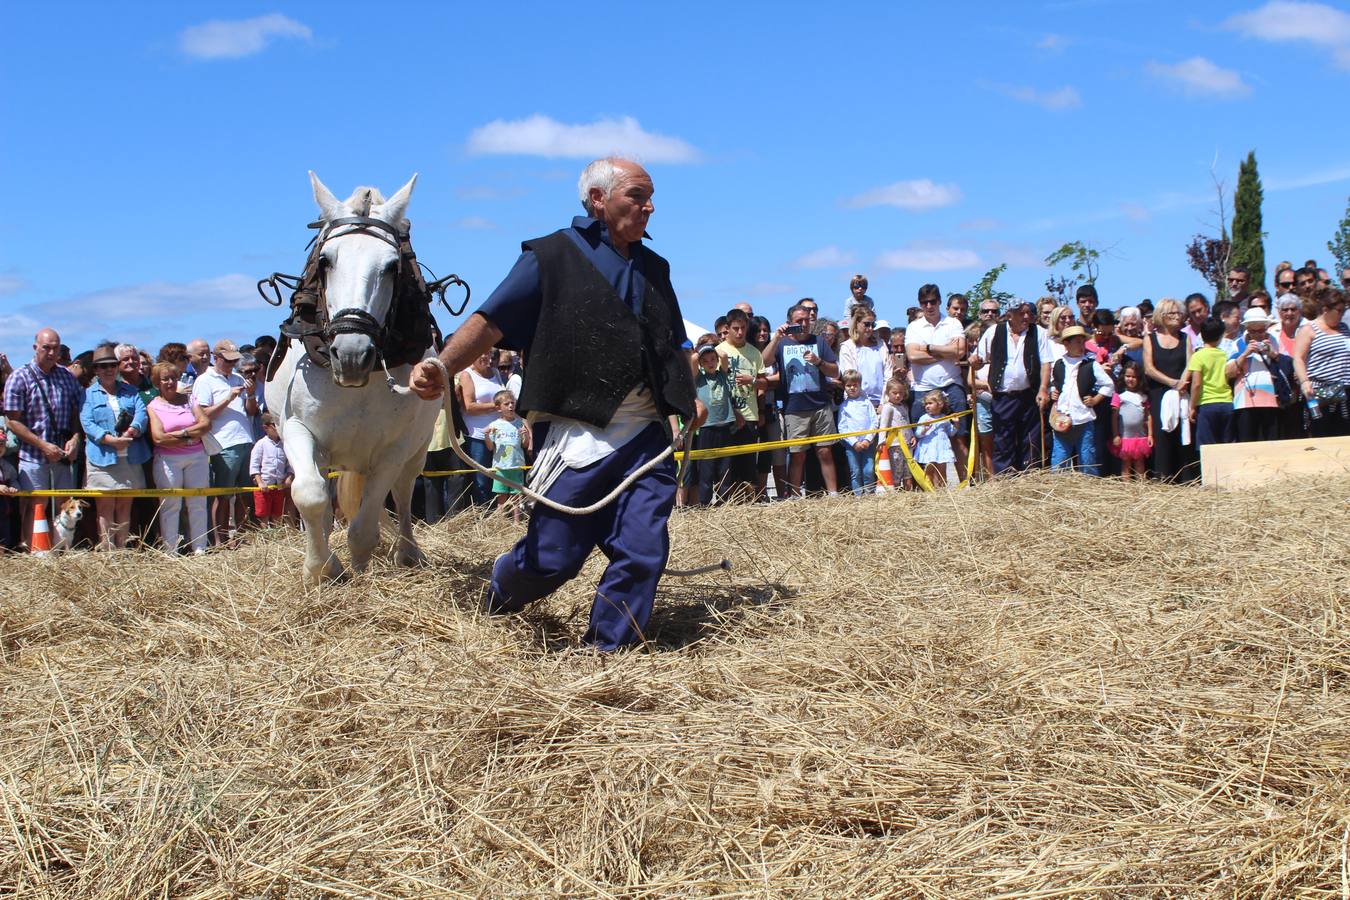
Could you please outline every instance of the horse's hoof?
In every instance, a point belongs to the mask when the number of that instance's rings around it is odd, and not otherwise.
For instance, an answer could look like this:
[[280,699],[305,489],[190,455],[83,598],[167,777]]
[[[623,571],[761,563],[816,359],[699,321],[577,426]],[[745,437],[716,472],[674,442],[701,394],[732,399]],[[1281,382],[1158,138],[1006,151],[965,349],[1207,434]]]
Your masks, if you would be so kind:
[[309,584],[313,585],[344,580],[347,578],[347,571],[336,557],[331,557],[324,565],[314,568],[307,566],[305,572],[305,579]]
[[419,567],[427,564],[427,560],[425,554],[418,548],[412,548],[414,549],[401,551],[396,558],[397,565],[404,567]]

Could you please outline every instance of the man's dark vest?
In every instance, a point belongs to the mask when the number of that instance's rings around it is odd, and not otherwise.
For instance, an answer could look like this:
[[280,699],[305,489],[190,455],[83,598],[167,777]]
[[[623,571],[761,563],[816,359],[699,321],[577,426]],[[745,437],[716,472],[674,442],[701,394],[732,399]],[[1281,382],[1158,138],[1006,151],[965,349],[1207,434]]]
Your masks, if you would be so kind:
[[518,404],[523,412],[535,411],[573,419],[604,428],[631,389],[645,384],[663,416],[676,413],[688,419],[693,416],[695,394],[691,369],[675,335],[683,320],[669,276],[669,263],[657,254],[645,250],[645,289],[641,315],[636,315],[608,281],[585,256],[564,229],[547,236],[522,243],[523,249],[534,253],[539,267],[542,303]]
[[[1007,338],[1008,326],[1006,322],[997,324],[991,343],[990,373],[988,382],[993,392],[1003,392],[1003,381],[1007,363]],[[1028,325],[1023,341],[1023,358],[1030,390],[1036,391],[1040,389],[1041,365],[1036,327],[1034,323]]]
[[[1085,356],[1077,368],[1077,382],[1080,399],[1087,399],[1097,394],[1094,360],[1091,356]],[[1062,393],[1066,372],[1066,366],[1063,359],[1055,361],[1052,371],[1052,383],[1054,388]]]

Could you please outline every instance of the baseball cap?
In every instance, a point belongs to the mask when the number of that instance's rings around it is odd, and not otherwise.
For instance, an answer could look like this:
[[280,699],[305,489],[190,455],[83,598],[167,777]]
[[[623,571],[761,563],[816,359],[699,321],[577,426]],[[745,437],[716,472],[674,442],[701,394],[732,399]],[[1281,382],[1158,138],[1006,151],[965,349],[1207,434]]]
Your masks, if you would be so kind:
[[890,323],[886,320],[880,319],[875,322],[875,328],[878,330],[891,328]]
[[698,348],[697,353],[700,357],[703,353],[708,352],[713,353],[715,356],[717,352],[715,345],[709,343],[705,343]]
[[230,361],[238,361],[242,355],[234,342],[227,339],[223,339],[216,342],[213,349],[214,354]]

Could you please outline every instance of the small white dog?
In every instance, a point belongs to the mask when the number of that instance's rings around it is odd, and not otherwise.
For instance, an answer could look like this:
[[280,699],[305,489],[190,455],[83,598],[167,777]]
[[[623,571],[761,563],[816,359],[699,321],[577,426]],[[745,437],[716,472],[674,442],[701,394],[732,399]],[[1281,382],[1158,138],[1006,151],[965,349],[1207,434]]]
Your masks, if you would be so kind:
[[73,550],[77,527],[83,515],[83,511],[89,504],[85,501],[72,498],[64,502],[54,521],[54,528],[56,539],[53,547],[53,551]]

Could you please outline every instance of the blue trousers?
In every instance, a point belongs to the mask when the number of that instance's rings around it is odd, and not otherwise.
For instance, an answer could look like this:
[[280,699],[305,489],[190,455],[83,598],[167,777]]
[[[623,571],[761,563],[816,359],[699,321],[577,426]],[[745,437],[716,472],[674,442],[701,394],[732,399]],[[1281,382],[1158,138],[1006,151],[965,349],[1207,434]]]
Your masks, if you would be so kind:
[[[532,512],[526,535],[495,563],[487,603],[488,612],[513,613],[544,597],[577,575],[596,546],[611,560],[597,587],[585,642],[607,651],[643,640],[656,589],[669,555],[668,519],[676,496],[676,466],[671,458],[635,482],[610,505],[585,517],[561,514],[538,503]],[[601,498],[629,474],[670,445],[665,429],[655,422],[634,439],[609,456],[579,470],[565,470],[547,491],[548,498],[570,506],[585,506]]]
[[1233,441],[1233,408],[1230,402],[1207,403],[1198,407],[1195,429],[1196,445],[1201,446],[1217,443],[1228,443]]
[[1019,472],[1036,466],[1041,458],[1040,443],[1042,425],[1040,409],[1035,402],[1036,392],[1031,389],[994,393],[992,404],[993,432],[993,446],[992,461],[995,475],[1010,471]]
[[[485,506],[492,503],[492,490],[493,480],[488,476],[475,472],[473,476],[473,483],[471,493],[472,502],[476,505]],[[468,454],[473,460],[486,467],[491,467],[492,453],[488,448],[485,439],[468,438],[467,443]]]
[[1099,471],[1094,430],[1097,423],[1090,421],[1084,424],[1072,426],[1067,432],[1053,431],[1053,441],[1051,459],[1051,468],[1056,469],[1067,468],[1076,456],[1077,461],[1076,470],[1084,474],[1095,476],[1099,475]]
[[844,442],[844,449],[850,472],[851,485],[854,495],[861,496],[865,493],[871,493],[875,490],[876,482],[874,471],[874,462],[875,446],[869,446],[867,450],[862,451],[858,450],[851,444]]

